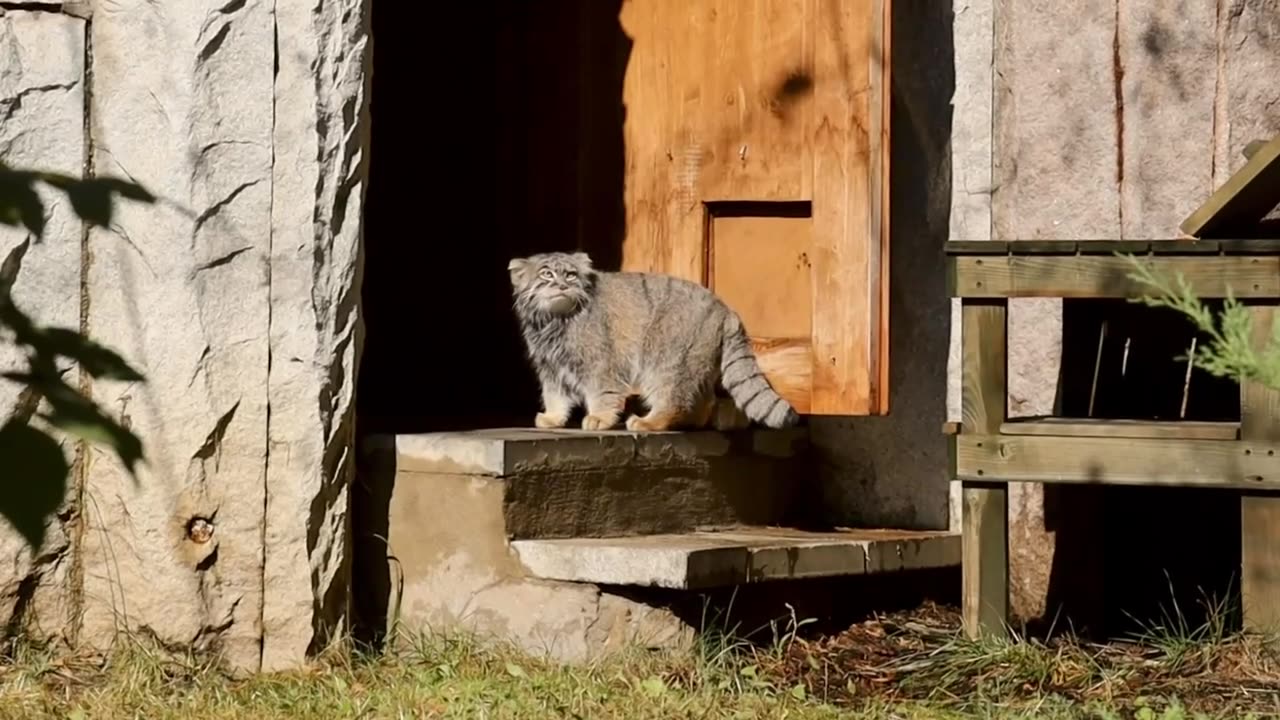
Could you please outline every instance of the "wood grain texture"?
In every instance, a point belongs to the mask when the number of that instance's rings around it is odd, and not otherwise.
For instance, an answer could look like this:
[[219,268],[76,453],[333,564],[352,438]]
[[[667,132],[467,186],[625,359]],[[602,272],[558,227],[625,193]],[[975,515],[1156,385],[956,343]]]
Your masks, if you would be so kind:
[[656,0],[652,2],[623,4],[619,20],[633,43],[623,86],[623,100],[627,110],[623,131],[626,154],[624,197],[627,231],[624,241],[622,268],[628,270],[663,272],[699,283],[704,277],[703,223],[705,210],[698,191],[702,169],[707,159],[702,92],[691,80],[709,75],[706,53],[692,51],[706,43],[715,8],[704,2],[692,3],[677,0]]
[[[979,485],[965,483],[962,490],[963,621],[970,638],[982,634],[1003,635],[1006,631],[1008,607],[1007,488],[1002,485]],[[994,434],[1005,420],[1007,388],[1006,358],[1007,308],[1004,301],[984,303],[964,301],[962,308],[962,433]]]
[[[1112,255],[1119,253],[1143,255],[1149,253],[1161,255],[1193,254],[1198,255],[1222,253],[1229,254],[1280,254],[1280,232],[1269,235],[1241,229],[1242,238],[1218,238],[1210,241],[1191,238],[1167,238],[1144,240],[1116,240],[1094,239],[985,241],[947,241],[944,251],[949,255],[1071,255],[1075,254],[1096,255]],[[1256,229],[1265,233],[1268,228],[1263,224]]]
[[778,299],[807,298],[812,295],[811,269],[808,254],[811,243],[812,220],[807,217],[742,217],[729,216],[711,218],[711,263],[708,286],[738,313],[749,335],[755,337],[809,338],[812,327],[812,305],[807,302],[786,302]]
[[[1244,621],[1246,628],[1271,635],[1280,629],[1280,497],[1275,494],[1245,494],[1241,498],[1241,589]],[[1246,441],[1280,445],[1280,392],[1255,381],[1242,384],[1242,438]],[[1253,340],[1256,347],[1263,347],[1272,334],[1277,314],[1275,306],[1251,306]]]
[[994,434],[1006,418],[1006,333],[1007,311],[1005,303],[1000,301],[985,303],[965,301],[962,308],[962,426],[965,433]]
[[1236,440],[1239,436],[1240,423],[1231,422],[1185,421],[1147,421],[1116,419],[1100,419],[1046,417],[1011,420],[1002,424],[998,432],[1003,435],[1145,438],[1221,440]]
[[850,3],[839,0],[814,0],[815,53],[814,80],[817,89],[810,140],[813,154],[814,195],[813,278],[813,414],[873,414],[881,411],[882,373],[881,361],[888,349],[882,322],[887,316],[882,282],[887,278],[887,232],[884,179],[888,153],[886,111],[888,86],[879,75],[888,67],[884,60],[887,13],[882,1]]
[[1008,495],[1006,486],[965,483],[963,487],[962,536],[962,608],[964,629],[969,638],[975,638],[981,635],[1002,636],[1007,634],[1008,601],[1008,554],[1007,545],[1008,523],[1007,519]]
[[957,478],[962,480],[1169,486],[1228,487],[1251,489],[1280,489],[1280,444],[1241,441],[1043,436],[974,435],[963,433],[954,439]]
[[[634,43],[624,84],[626,164],[625,197],[628,233],[623,246],[623,269],[661,272],[719,286],[754,336],[810,339],[807,405],[811,414],[868,415],[887,411],[889,86],[888,0],[849,3],[836,0],[656,0],[624,4],[620,21]],[[810,202],[809,236],[805,245],[799,223],[762,206]],[[722,217],[719,205],[755,205],[750,216]],[[807,268],[808,278],[773,270],[798,264]],[[782,222],[786,249],[765,242],[779,237]]]
[[[1097,298],[1139,297],[1150,292],[1150,288],[1127,277],[1132,267],[1128,259],[1103,256],[1070,256],[1060,257],[1018,256],[973,257],[959,256],[949,259],[952,291],[956,296],[974,298],[1021,297]],[[1201,298],[1225,298],[1229,289],[1238,298],[1280,298],[1280,257],[1250,256],[1216,256],[1194,257],[1158,256],[1145,260],[1160,274],[1172,279],[1180,272]]]
[[752,199],[775,201],[809,199],[811,176],[809,170],[812,157],[807,146],[804,130],[813,94],[802,91],[804,72],[810,63],[812,32],[803,4],[794,0],[758,0],[749,3],[727,0],[688,2],[684,4],[706,7],[706,36],[677,52],[702,55],[707,73],[702,77],[672,73],[684,83],[681,92],[698,92],[704,113],[701,120],[707,162],[702,166],[698,189],[704,201]]

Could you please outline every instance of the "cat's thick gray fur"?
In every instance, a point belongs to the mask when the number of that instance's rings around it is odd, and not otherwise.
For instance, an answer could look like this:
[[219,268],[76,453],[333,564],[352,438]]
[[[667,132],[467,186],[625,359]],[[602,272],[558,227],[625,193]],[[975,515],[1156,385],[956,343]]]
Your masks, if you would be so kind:
[[790,427],[799,420],[795,409],[774,391],[761,372],[738,315],[704,286],[663,274],[595,271],[586,253],[545,253],[512,260],[509,265],[515,308],[530,360],[541,382],[544,410],[536,419],[538,427],[564,427],[574,406],[585,405],[584,429],[607,429],[617,425],[629,396],[638,396],[650,409],[647,415],[628,418],[626,427],[633,430],[660,430],[676,427],[705,427],[716,409],[715,390],[718,382],[747,417],[770,428]]

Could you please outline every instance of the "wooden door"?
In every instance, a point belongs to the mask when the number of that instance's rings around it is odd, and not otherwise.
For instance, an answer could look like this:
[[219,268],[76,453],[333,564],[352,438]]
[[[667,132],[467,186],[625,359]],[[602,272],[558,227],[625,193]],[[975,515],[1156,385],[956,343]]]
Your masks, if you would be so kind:
[[633,43],[624,81],[627,233],[623,249],[623,269],[664,272],[697,281],[713,289],[741,315],[770,383],[804,415],[866,415],[887,413],[889,73],[889,0],[625,0],[620,18]]

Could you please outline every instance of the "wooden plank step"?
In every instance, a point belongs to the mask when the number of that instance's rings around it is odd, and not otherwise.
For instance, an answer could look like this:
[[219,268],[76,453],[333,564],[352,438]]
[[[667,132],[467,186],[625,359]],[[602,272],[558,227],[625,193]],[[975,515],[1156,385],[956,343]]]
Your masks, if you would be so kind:
[[1005,421],[1000,427],[1000,435],[1031,436],[1111,437],[1118,438],[1212,440],[1232,441],[1239,438],[1240,422],[1174,421],[1147,421],[1143,420],[1047,417],[1035,417]]
[[859,575],[903,570],[957,566],[960,562],[960,537],[953,533],[888,530],[840,530],[833,532],[812,532],[778,527],[748,527],[725,530],[705,530],[689,533],[624,537],[517,540],[510,543],[529,573],[542,579],[608,585],[657,587],[680,590],[694,590],[766,581]]

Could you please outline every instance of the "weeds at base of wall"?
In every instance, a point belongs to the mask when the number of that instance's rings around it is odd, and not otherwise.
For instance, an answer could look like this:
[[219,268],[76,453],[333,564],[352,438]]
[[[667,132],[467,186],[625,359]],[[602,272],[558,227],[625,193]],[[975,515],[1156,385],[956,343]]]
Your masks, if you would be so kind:
[[1096,646],[1065,635],[1044,640],[1015,635],[1009,639],[969,641],[960,636],[958,614],[950,608],[928,606],[863,622],[837,635],[806,637],[806,621],[793,615],[781,617],[752,642],[722,616],[706,617],[697,643],[687,650],[655,652],[632,649],[584,666],[561,666],[461,634],[429,634],[401,638],[381,655],[358,650],[348,641],[331,644],[304,670],[234,680],[209,658],[166,653],[141,641],[129,641],[109,656],[61,657],[49,649],[16,644],[0,668],[0,718],[260,718],[283,717],[344,718],[446,717],[525,718],[836,718],[1075,717],[1163,719],[1264,716],[1280,710],[1280,669],[1265,637],[1229,633],[1212,618],[1205,628],[1189,628],[1175,609],[1166,621],[1149,625],[1129,641]]

